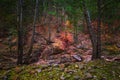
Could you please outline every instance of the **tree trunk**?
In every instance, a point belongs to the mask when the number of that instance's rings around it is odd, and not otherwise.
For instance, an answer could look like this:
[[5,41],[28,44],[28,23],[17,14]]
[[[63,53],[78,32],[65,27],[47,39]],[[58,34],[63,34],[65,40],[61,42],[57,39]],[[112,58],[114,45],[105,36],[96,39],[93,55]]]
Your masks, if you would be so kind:
[[74,43],[76,43],[77,45],[78,41],[78,31],[77,30],[78,28],[76,19],[74,19]]
[[18,9],[17,7],[18,13],[18,20],[17,18],[18,24],[18,58],[17,62],[18,66],[20,64],[22,64],[23,56],[23,32],[22,19],[22,11],[23,13],[22,6],[23,0],[18,0]]
[[25,62],[25,63],[29,63],[31,53],[32,53],[34,41],[35,31],[35,26],[37,17],[38,9],[38,4],[39,0],[36,0],[35,12],[34,16],[33,27],[33,31],[31,39],[30,47],[29,50],[27,54],[27,58]]
[[100,58],[101,50],[101,0],[99,0],[97,1],[98,13],[98,21],[97,34],[97,53],[96,58]]
[[88,31],[85,19],[83,19],[83,26],[84,26],[83,30],[86,35],[88,33]]
[[[52,16],[49,14],[48,13],[49,22],[47,22],[48,24],[48,38],[49,42],[46,43],[50,44],[51,40],[51,29],[52,31],[50,24],[51,26],[52,20]],[[51,3],[52,2],[48,1],[48,11],[51,11]]]
[[96,42],[97,38],[96,40],[96,35],[94,31],[93,26],[92,27],[90,16],[85,3],[85,0],[83,0],[82,6],[83,4],[84,15],[86,20],[88,31],[89,32],[92,45],[93,49],[92,59],[97,59],[97,53],[98,55],[97,50],[96,44],[97,46],[97,40]]

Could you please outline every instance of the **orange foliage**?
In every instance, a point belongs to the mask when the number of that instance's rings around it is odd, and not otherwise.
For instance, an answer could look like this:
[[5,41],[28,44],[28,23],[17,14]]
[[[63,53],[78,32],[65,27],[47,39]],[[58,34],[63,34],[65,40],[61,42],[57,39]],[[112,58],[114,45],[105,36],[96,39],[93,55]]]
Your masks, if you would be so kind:
[[69,32],[61,32],[60,35],[60,37],[54,39],[56,40],[53,40],[56,42],[52,45],[54,46],[64,50],[66,48],[67,48],[68,45],[73,42],[73,35]]
[[73,35],[69,32],[65,31],[67,32],[61,32],[60,36],[61,40],[64,40],[69,42],[73,42]]
[[65,47],[63,43],[60,39],[56,38],[54,41],[56,42],[52,44],[54,45],[52,46],[57,47],[63,50],[65,49]]
[[70,28],[74,28],[73,27],[69,20],[66,20],[65,25],[66,27],[72,29]]

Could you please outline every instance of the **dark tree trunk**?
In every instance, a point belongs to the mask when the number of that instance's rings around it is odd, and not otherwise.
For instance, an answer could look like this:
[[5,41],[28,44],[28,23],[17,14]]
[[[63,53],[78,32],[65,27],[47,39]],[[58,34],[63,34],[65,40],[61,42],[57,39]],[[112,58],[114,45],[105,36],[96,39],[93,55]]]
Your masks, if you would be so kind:
[[74,44],[75,42],[77,45],[78,39],[77,33],[78,35],[77,28],[77,22],[75,18],[74,21]]
[[[46,43],[50,44],[51,40],[51,30],[52,30],[50,25],[52,22],[52,16],[49,15],[51,14],[48,14],[49,22],[47,22],[48,24],[48,38],[49,42]],[[50,1],[49,0],[47,6],[48,4],[48,11],[51,11],[51,6],[52,6]]]
[[23,32],[22,19],[22,11],[23,13],[22,6],[23,0],[18,0],[18,9],[17,7],[18,13],[18,20],[17,18],[18,24],[18,58],[17,62],[18,66],[20,64],[22,64],[23,56]]
[[96,35],[92,25],[91,22],[90,16],[86,6],[85,0],[83,0],[83,4],[82,2],[83,6],[84,14],[86,20],[88,31],[89,32],[92,45],[93,49],[92,59],[96,59],[97,57],[97,53],[98,55],[97,50],[97,46],[96,48],[97,42]]
[[35,31],[35,26],[37,17],[38,11],[38,4],[39,0],[36,0],[35,12],[34,16],[33,27],[33,31],[31,39],[30,47],[28,53],[27,54],[27,58],[25,62],[25,63],[29,63],[31,53],[32,53],[34,41]]
[[[97,0],[98,13],[98,21],[97,34],[97,54],[95,58],[100,58],[101,50],[101,0]],[[94,58],[94,57],[93,56],[93,58]]]

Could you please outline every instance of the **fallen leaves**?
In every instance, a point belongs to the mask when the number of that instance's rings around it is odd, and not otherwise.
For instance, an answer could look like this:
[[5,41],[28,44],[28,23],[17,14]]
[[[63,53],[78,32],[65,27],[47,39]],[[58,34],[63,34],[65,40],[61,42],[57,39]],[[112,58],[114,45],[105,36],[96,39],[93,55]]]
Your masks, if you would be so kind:
[[106,48],[107,50],[116,52],[120,51],[120,47],[119,49],[116,45],[109,45],[111,46],[106,46]]

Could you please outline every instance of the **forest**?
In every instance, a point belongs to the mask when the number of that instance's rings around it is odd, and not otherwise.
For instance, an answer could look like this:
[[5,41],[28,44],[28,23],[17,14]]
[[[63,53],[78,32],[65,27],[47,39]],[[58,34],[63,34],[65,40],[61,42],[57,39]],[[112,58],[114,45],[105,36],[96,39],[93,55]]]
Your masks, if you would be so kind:
[[0,0],[0,80],[120,80],[120,0]]

